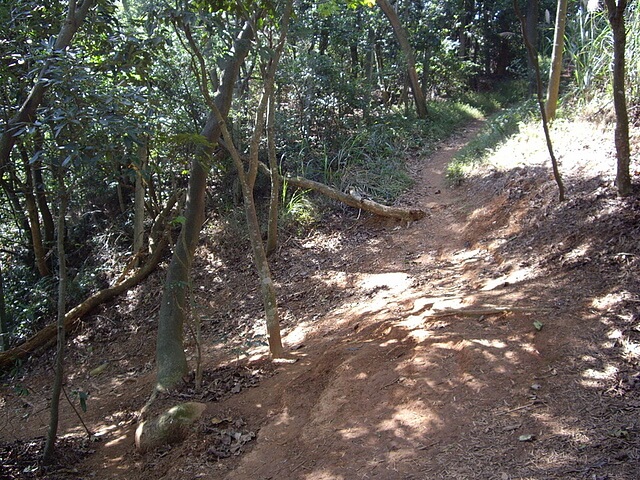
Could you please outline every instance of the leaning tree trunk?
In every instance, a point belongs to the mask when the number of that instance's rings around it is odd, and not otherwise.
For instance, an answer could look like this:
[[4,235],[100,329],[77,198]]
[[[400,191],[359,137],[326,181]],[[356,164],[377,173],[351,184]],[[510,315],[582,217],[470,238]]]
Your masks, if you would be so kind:
[[630,171],[630,158],[629,125],[625,88],[625,59],[626,37],[624,15],[628,0],[606,0],[609,19],[612,27],[614,44],[613,79],[613,90],[614,106],[616,114],[615,142],[617,157],[617,167],[616,184],[619,196],[628,196],[632,191]]
[[422,91],[419,81],[415,65],[415,57],[411,45],[409,44],[407,32],[402,25],[396,12],[388,0],[376,0],[376,2],[388,19],[391,24],[402,51],[405,58],[409,80],[416,105],[416,110],[418,117],[423,119],[427,118],[427,109],[425,97]]
[[[187,296],[189,286],[191,267],[204,217],[205,197],[207,177],[210,169],[211,150],[194,159],[191,164],[185,211],[185,219],[168,269],[160,307],[156,349],[157,370],[157,390],[165,390],[173,387],[189,372],[183,344],[183,328],[186,318]],[[251,23],[247,22],[243,30],[235,42],[234,51],[227,61],[220,85],[213,101],[225,120],[231,107],[234,85],[240,71],[240,67],[249,51],[253,34]],[[211,144],[217,143],[220,137],[220,124],[212,112],[201,134]]]
[[42,459],[46,462],[52,461],[57,434],[59,415],[59,401],[63,383],[64,371],[65,324],[66,304],[66,296],[67,274],[64,244],[65,236],[65,218],[68,200],[68,196],[64,180],[64,167],[60,164],[57,174],[60,203],[57,226],[57,245],[59,282],[58,291],[57,314],[57,347],[54,379],[50,409],[50,419],[47,437]]
[[546,142],[552,165],[553,175],[558,187],[559,197],[559,201],[565,201],[565,189],[559,169],[557,160],[554,153],[545,109],[542,91],[542,83],[537,55],[537,53],[528,35],[526,21],[519,8],[518,4],[518,0],[513,0],[514,10],[520,22],[521,27],[521,31],[529,59],[534,68],[536,84],[536,95],[542,121]]
[[256,120],[250,146],[248,165],[245,171],[244,162],[234,144],[226,125],[222,124],[222,118],[213,104],[212,107],[220,122],[225,145],[231,155],[237,171],[243,195],[245,212],[255,265],[260,279],[261,291],[265,312],[268,342],[271,355],[276,358],[282,356],[284,352],[281,337],[276,292],[262,238],[261,230],[255,207],[254,188],[258,170],[260,166],[259,157],[259,149],[265,123],[265,113],[272,102],[276,71],[285,43],[288,30],[288,24],[292,9],[292,0],[288,0],[283,16],[280,37],[266,68],[264,78],[264,90],[255,116]]
[[562,69],[562,65],[564,45],[564,38],[567,15],[568,0],[558,0],[552,57],[550,74],[547,92],[547,96],[545,108],[547,119],[550,121],[555,118],[559,94],[560,80]]

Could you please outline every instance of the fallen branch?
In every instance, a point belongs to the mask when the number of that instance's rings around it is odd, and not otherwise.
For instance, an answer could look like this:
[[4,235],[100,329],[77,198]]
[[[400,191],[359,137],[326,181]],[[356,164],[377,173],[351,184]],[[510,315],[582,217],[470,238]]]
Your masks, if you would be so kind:
[[485,307],[471,308],[449,309],[441,311],[437,311],[423,316],[426,318],[434,318],[459,315],[462,316],[472,316],[493,315],[512,312],[539,313],[549,311],[549,308],[537,307],[527,307],[505,306],[500,307]]
[[386,206],[369,199],[356,195],[347,194],[321,183],[300,177],[284,177],[285,181],[294,186],[299,188],[310,189],[314,190],[328,197],[346,204],[352,207],[361,209],[375,214],[380,216],[397,218],[402,220],[411,221],[415,221],[424,218],[426,214],[423,210],[417,209],[410,209]]
[[[310,189],[318,192],[328,197],[341,202],[352,207],[368,211],[380,216],[396,218],[407,221],[416,221],[426,217],[426,212],[419,209],[410,209],[398,207],[390,207],[360,196],[347,194],[322,183],[296,176],[289,176],[280,178],[296,188]],[[271,171],[265,164],[260,163],[260,170],[271,177]]]
[[[82,318],[92,310],[101,304],[123,293],[140,282],[153,272],[160,262],[164,250],[168,244],[167,236],[165,235],[146,264],[125,280],[94,294],[68,312],[65,316],[64,321],[65,330],[68,334],[78,327]],[[12,366],[16,361],[26,357],[38,349],[46,347],[57,338],[56,323],[48,325],[33,335],[21,344],[7,351],[0,353],[0,372]]]

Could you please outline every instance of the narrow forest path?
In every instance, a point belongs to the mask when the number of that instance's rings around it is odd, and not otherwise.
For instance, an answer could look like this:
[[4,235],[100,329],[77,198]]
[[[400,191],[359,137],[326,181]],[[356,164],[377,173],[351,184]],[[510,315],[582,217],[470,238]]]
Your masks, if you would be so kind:
[[[304,336],[294,330],[286,340],[297,345],[298,362],[282,368],[258,388],[230,399],[212,410],[219,416],[226,409],[264,417],[254,448],[223,476],[229,480],[257,478],[324,480],[366,478],[397,479],[638,478],[637,441],[633,448],[616,438],[612,446],[607,432],[638,428],[623,424],[633,417],[614,418],[617,407],[602,401],[602,380],[607,367],[598,348],[607,331],[590,306],[595,290],[587,278],[559,272],[550,275],[541,252],[536,262],[536,248],[546,249],[545,240],[527,248],[505,249],[511,238],[522,234],[519,222],[532,206],[519,192],[541,188],[553,202],[547,174],[536,171],[534,179],[522,179],[520,173],[494,178],[495,184],[481,183],[451,189],[446,183],[445,170],[454,153],[477,134],[483,122],[474,122],[431,155],[414,158],[410,167],[417,185],[400,201],[429,211],[428,217],[409,226],[372,219],[353,226],[352,234],[358,240],[345,246],[323,279],[350,292],[347,301],[303,329]],[[471,309],[510,306],[516,311],[495,315],[437,315],[448,309]],[[202,474],[215,479],[230,466],[220,465],[221,472]],[[312,289],[302,302],[314,302]],[[585,371],[592,371],[593,379],[585,378]]]
[[[69,383],[92,391],[86,420],[92,430],[101,432],[101,441],[86,447],[96,451],[63,478],[191,480],[195,478],[236,480],[467,479],[635,479],[640,477],[640,332],[640,286],[633,272],[640,257],[640,199],[617,200],[608,171],[613,172],[610,146],[592,133],[573,141],[574,151],[559,149],[559,158],[565,162],[570,200],[559,205],[547,168],[536,164],[484,172],[456,188],[446,185],[445,170],[453,155],[480,131],[484,122],[476,120],[430,154],[416,153],[408,163],[416,183],[397,203],[425,209],[428,217],[410,224],[366,216],[335,216],[331,225],[302,239],[287,239],[273,262],[274,277],[278,283],[285,344],[296,361],[270,362],[262,350],[245,346],[253,337],[249,319],[262,331],[262,314],[254,276],[242,247],[226,264],[211,254],[200,254],[194,281],[200,304],[211,305],[205,316],[205,388],[198,396],[187,389],[168,401],[203,400],[208,406],[197,432],[179,445],[142,454],[133,451],[134,412],[140,408],[153,383],[153,310],[162,281],[161,272],[120,304],[108,308],[109,316],[97,314],[93,326],[77,337]],[[34,412],[10,421],[16,438],[44,429],[48,383],[46,368],[41,367],[30,400]],[[75,414],[64,406],[62,432],[82,436]],[[108,375],[92,376],[88,371],[110,359]],[[240,352],[264,357],[246,364],[233,359]],[[16,402],[7,412],[28,408]]]

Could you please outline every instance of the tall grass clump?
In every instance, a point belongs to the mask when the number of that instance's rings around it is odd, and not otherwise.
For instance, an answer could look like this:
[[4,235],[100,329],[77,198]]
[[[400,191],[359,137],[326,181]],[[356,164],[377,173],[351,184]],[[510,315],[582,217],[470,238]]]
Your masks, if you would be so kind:
[[575,15],[569,15],[567,22],[565,48],[570,62],[570,66],[577,95],[581,99],[588,102],[597,94],[601,92],[610,82],[610,68],[613,53],[612,34],[606,11],[602,10],[588,10],[581,2]]
[[[587,103],[601,95],[603,91],[610,91],[611,79],[611,66],[613,59],[613,43],[611,27],[607,17],[607,12],[604,7],[590,10],[580,3],[576,14],[568,17],[565,47],[570,65],[576,97]],[[628,90],[629,104],[637,104],[640,100],[640,2],[629,2],[626,19],[627,41],[625,56],[626,62],[626,85]]]

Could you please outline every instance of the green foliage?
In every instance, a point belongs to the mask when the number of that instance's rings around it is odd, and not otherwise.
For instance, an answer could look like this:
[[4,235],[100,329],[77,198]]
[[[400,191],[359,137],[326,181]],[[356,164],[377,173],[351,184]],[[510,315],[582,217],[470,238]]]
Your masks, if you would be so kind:
[[285,177],[282,185],[280,222],[285,229],[293,228],[303,230],[307,229],[314,224],[321,218],[317,206],[309,199],[308,192],[300,189],[291,189],[288,184]]
[[581,7],[575,15],[569,15],[566,30],[565,48],[570,60],[576,89],[581,98],[588,100],[610,83],[610,68],[613,52],[611,28],[605,11],[601,10],[590,12]]

